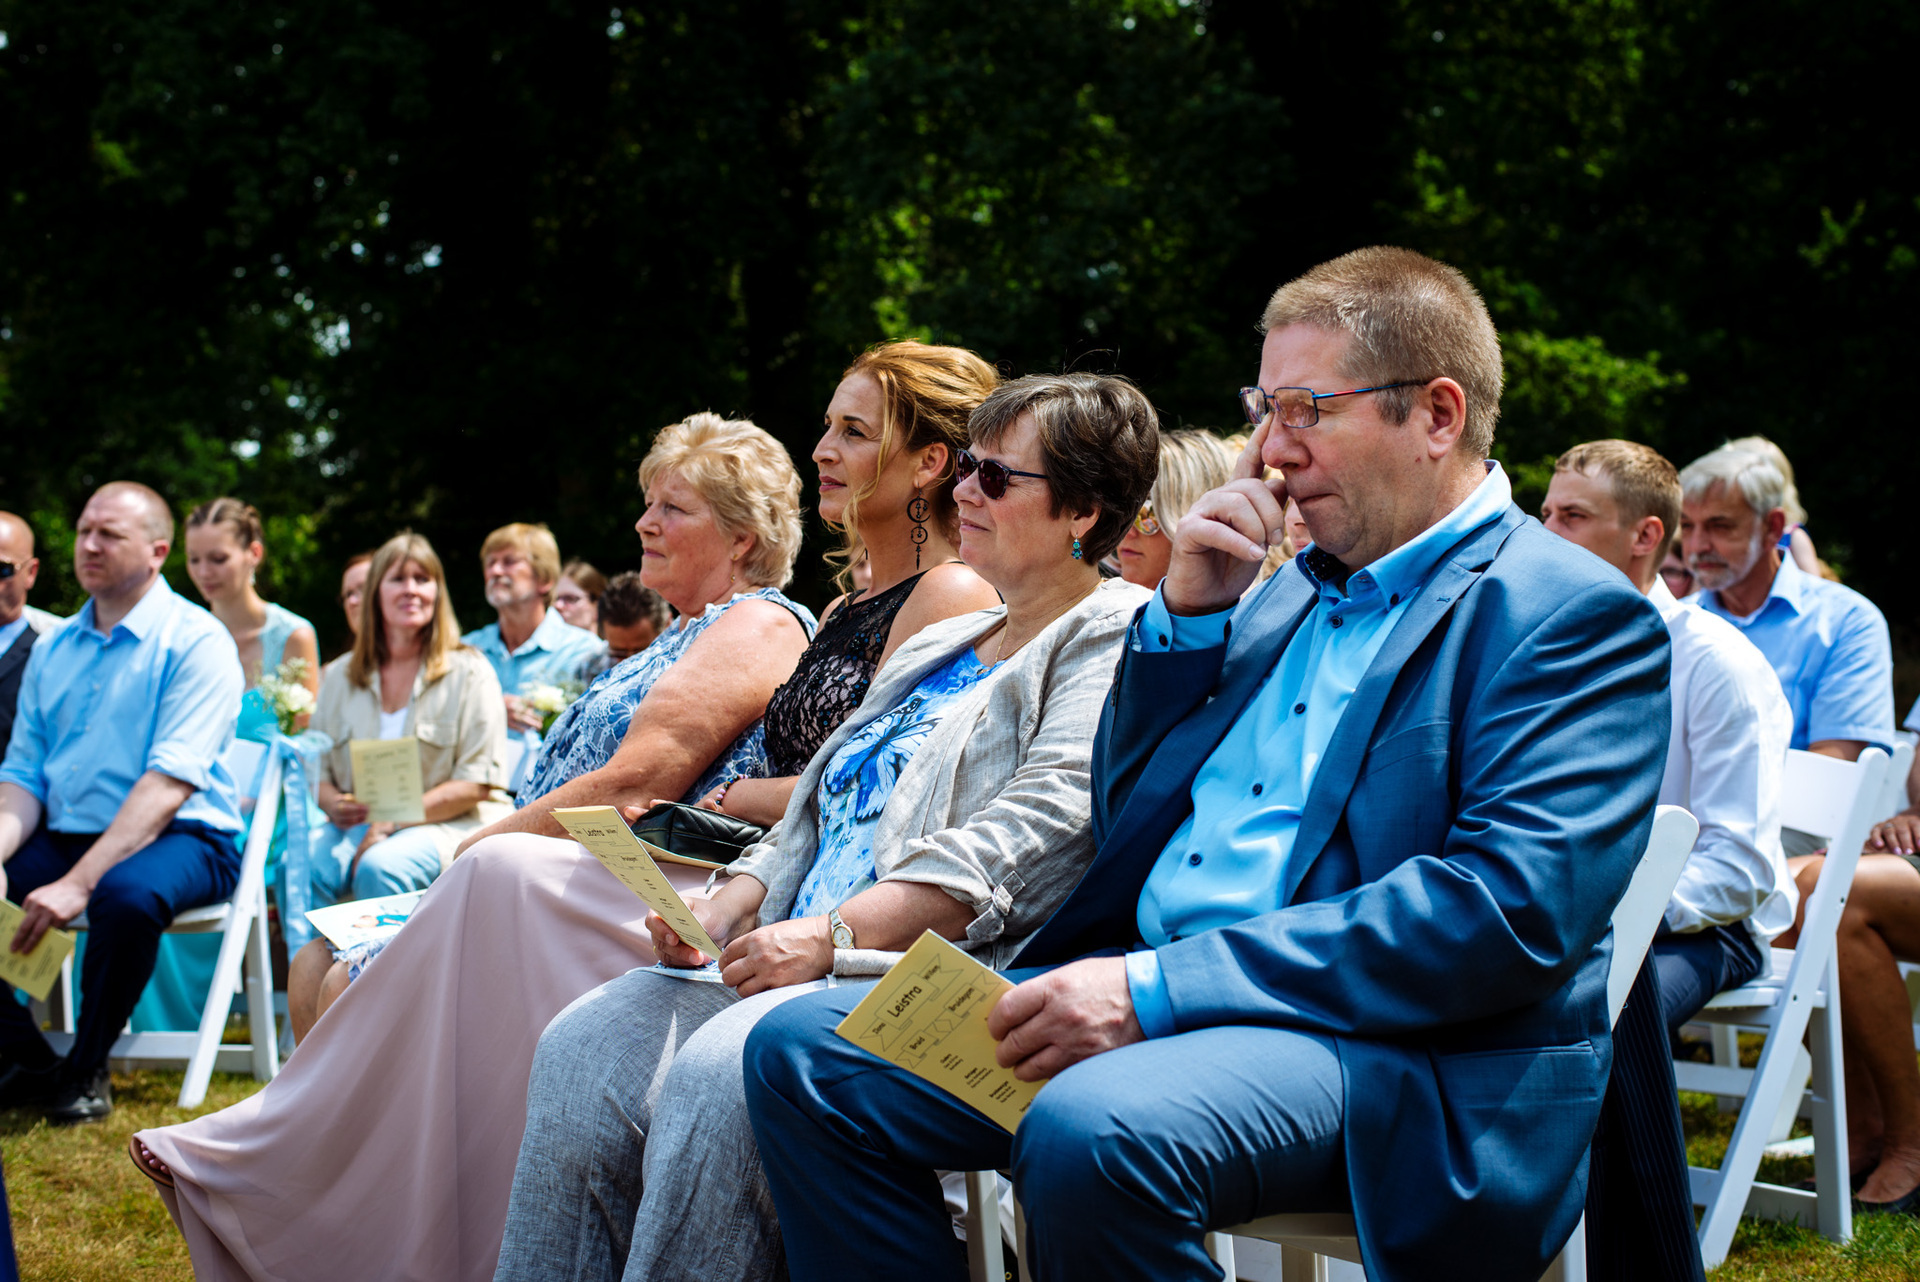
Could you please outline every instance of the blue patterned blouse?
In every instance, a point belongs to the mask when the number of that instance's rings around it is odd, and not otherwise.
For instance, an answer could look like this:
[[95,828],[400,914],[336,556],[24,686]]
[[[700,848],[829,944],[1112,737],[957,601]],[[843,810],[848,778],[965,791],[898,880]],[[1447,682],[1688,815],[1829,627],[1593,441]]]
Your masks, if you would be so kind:
[[[601,674],[551,726],[519,798],[522,806],[576,777],[604,766],[622,743],[633,715],[661,675],[735,603],[764,599],[792,611],[811,640],[817,623],[809,610],[785,597],[777,588],[767,587],[734,596],[728,603],[709,605],[700,616],[682,619],[647,647]],[[756,720],[713,764],[686,796],[694,800],[727,776],[762,777],[768,773],[762,721]]]
[[874,885],[873,829],[905,767],[953,703],[993,669],[981,664],[970,645],[928,676],[901,702],[851,735],[834,755],[822,774],[818,796],[820,841],[817,857],[798,893],[791,916],[795,919],[822,914]]

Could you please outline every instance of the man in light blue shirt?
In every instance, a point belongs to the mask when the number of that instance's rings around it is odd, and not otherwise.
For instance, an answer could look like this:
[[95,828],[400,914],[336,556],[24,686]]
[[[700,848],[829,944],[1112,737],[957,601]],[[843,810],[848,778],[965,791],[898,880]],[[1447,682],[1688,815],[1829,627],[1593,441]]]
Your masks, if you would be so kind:
[[1791,747],[1855,761],[1867,745],[1893,750],[1894,715],[1890,637],[1885,617],[1866,597],[1840,584],[1808,574],[1776,548],[1786,525],[1784,477],[1769,459],[1730,443],[1696,460],[1681,472],[1683,549],[1697,584],[1696,603],[1734,624],[1766,657],[1779,678],[1795,717]]
[[116,481],[95,492],[80,517],[75,546],[75,577],[92,595],[77,616],[39,641],[28,660],[0,780],[0,880],[25,917],[4,947],[29,952],[46,932],[87,913],[90,933],[82,970],[80,1015],[73,1046],[62,1062],[22,1005],[0,1000],[0,1107],[42,1106],[56,1124],[98,1119],[112,1111],[107,1056],[152,973],[160,938],[178,912],[226,898],[237,884],[240,856],[234,839],[242,827],[224,754],[232,742],[244,681],[233,637],[212,615],[174,594],[160,573],[174,534],[172,515],[161,497],[143,485]]
[[497,621],[468,633],[461,640],[483,653],[493,667],[505,699],[509,738],[521,741],[528,762],[540,747],[543,713],[527,705],[525,696],[533,685],[559,686],[576,680],[602,649],[601,638],[573,626],[548,607],[562,568],[556,540],[545,525],[514,523],[493,531],[484,542],[481,555],[487,601],[497,612]]

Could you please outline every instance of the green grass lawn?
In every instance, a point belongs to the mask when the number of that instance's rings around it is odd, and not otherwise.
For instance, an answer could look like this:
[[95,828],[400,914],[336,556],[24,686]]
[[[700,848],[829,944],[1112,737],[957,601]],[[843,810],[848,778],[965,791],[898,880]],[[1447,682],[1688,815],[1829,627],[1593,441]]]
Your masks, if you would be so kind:
[[[205,1105],[194,1111],[175,1107],[181,1080],[179,1072],[144,1071],[114,1076],[116,1110],[106,1122],[67,1129],[50,1128],[36,1113],[0,1111],[0,1141],[22,1276],[35,1282],[159,1282],[193,1277],[186,1248],[150,1184],[135,1171],[124,1150],[135,1130],[181,1121],[238,1102],[258,1089],[251,1077],[215,1074]],[[1742,1224],[1727,1262],[1710,1276],[1717,1282],[1780,1282],[1785,1279],[1885,1282],[1920,1278],[1920,1219],[1876,1215],[1855,1218],[1856,1239],[1846,1247],[1835,1247],[1808,1230],[1748,1221]],[[1708,1096],[1682,1096],[1692,1161],[1716,1165],[1730,1135],[1733,1117],[1719,1113]],[[1811,1161],[1765,1163],[1761,1178],[1789,1184],[1811,1173]]]

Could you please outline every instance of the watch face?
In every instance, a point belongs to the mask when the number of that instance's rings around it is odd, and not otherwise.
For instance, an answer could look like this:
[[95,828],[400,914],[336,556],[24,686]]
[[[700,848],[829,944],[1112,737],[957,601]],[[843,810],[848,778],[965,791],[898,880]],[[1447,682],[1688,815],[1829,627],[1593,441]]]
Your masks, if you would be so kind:
[[832,932],[833,943],[836,948],[849,949],[853,948],[853,936],[851,930],[844,926],[835,928]]

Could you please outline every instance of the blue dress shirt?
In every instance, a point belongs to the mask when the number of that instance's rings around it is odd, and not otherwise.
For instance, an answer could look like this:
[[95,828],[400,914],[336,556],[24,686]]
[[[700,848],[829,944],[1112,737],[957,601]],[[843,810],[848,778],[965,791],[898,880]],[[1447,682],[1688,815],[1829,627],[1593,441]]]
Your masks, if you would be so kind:
[[1814,742],[1833,739],[1862,741],[1892,752],[1895,720],[1889,628],[1881,612],[1865,596],[1840,584],[1805,573],[1789,556],[1782,556],[1768,597],[1753,615],[1742,618],[1726,610],[1713,590],[1699,593],[1689,599],[1732,623],[1762,652],[1778,676],[1794,717],[1792,748],[1805,750]]
[[245,681],[232,635],[209,612],[182,599],[161,578],[107,635],[97,631],[92,600],[65,626],[44,634],[28,658],[0,781],[20,786],[41,802],[49,830],[92,835],[108,829],[137,780],[151,770],[194,787],[175,817],[227,833],[241,830],[234,783],[222,760],[233,739]]
[[578,679],[583,663],[597,654],[603,644],[596,635],[568,624],[558,612],[549,608],[531,635],[516,650],[507,650],[497,622],[465,634],[461,640],[480,651],[493,667],[504,694],[519,695],[531,684],[557,685]]
[[[1487,463],[1488,475],[1465,502],[1413,539],[1352,574],[1343,589],[1317,569],[1332,570],[1316,547],[1301,551],[1295,563],[1318,591],[1318,601],[1293,636],[1257,695],[1201,768],[1191,788],[1192,813],[1174,834],[1146,880],[1136,918],[1142,939],[1153,947],[1286,906],[1307,870],[1291,861],[1293,843],[1318,765],[1353,694],[1411,600],[1451,548],[1477,529],[1500,518],[1511,505],[1511,485],[1497,463]],[[1158,590],[1134,628],[1131,642],[1137,650],[1198,649],[1224,645],[1231,609],[1201,616],[1173,617]],[[1148,1037],[1170,1035],[1174,1023],[1157,956],[1150,947],[1128,955],[1126,969],[1137,1018]]]

